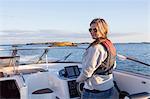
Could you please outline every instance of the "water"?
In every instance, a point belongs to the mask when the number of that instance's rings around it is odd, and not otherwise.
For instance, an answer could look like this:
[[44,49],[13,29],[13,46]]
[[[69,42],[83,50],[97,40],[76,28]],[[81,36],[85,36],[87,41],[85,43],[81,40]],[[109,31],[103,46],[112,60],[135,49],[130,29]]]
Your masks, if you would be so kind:
[[[136,44],[117,44],[115,45],[117,50],[117,53],[119,53],[123,55],[125,55],[129,57],[136,58],[136,59],[146,63],[150,64],[150,44],[138,43],[134,43]],[[122,69],[127,71],[131,71],[137,73],[143,74],[146,75],[150,75],[150,67],[144,65],[130,60],[119,60],[117,57],[117,69]]]
[[[117,48],[117,53],[128,56],[129,57],[135,58],[146,63],[150,64],[150,42],[149,44],[139,43],[126,43],[122,44],[118,43],[119,44],[115,44],[116,50]],[[68,47],[63,47],[60,49],[61,48],[50,49],[48,53],[48,60],[50,61],[76,61],[81,62],[82,60],[82,56],[85,50],[83,49],[76,49]],[[135,73],[139,73],[145,75],[150,76],[150,67],[144,65],[130,60],[120,60],[118,57],[117,59],[117,69],[125,70],[126,71],[130,71]],[[44,51],[42,50],[20,50],[19,52],[18,50],[18,55],[21,56],[21,60],[20,58],[21,63],[34,63],[38,61],[40,56],[41,56]],[[25,48],[38,47],[42,47],[49,46],[48,44],[46,45],[40,44],[42,45],[21,45],[17,47],[20,48]],[[0,51],[0,56],[6,56],[11,54],[10,51]],[[85,44],[80,44],[82,45],[78,45],[78,47],[86,48],[89,45]],[[0,48],[3,48],[8,49],[12,47],[10,46],[0,46]],[[65,57],[70,54],[70,56],[65,60]]]

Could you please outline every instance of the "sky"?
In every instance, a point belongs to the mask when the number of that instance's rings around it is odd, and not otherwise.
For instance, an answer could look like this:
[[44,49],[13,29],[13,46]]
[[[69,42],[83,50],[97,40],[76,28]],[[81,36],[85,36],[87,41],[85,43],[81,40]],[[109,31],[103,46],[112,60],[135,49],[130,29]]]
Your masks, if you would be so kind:
[[105,19],[109,26],[109,37],[112,41],[116,43],[137,42],[150,42],[150,0],[0,0],[0,44],[21,43],[39,42],[56,41],[61,41],[84,42],[88,42],[92,41],[91,37],[88,31],[89,27],[89,23],[95,18],[101,18]]

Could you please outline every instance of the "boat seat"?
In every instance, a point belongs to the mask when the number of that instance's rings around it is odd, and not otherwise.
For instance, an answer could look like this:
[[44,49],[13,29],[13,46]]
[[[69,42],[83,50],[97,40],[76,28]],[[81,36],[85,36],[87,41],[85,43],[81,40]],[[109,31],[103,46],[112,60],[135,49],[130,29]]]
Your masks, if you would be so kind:
[[150,93],[146,92],[144,92],[140,93],[132,94],[128,96],[129,98],[130,99],[150,99]]

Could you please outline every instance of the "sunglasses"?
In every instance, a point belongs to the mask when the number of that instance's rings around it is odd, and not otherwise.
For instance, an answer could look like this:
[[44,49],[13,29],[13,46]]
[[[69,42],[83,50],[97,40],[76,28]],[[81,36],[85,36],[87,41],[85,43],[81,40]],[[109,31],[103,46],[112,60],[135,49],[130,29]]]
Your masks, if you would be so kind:
[[97,32],[97,30],[98,29],[94,28],[95,29],[89,28],[89,32],[92,32],[92,30],[95,32]]

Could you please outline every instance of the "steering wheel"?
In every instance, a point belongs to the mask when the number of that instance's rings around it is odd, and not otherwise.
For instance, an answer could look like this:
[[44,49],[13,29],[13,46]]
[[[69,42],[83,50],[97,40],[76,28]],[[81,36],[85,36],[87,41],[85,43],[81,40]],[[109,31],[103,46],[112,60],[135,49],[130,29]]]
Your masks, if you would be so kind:
[[82,92],[83,92],[83,88],[84,84],[83,82],[79,82],[78,84],[77,82],[77,91],[79,95],[80,97]]

